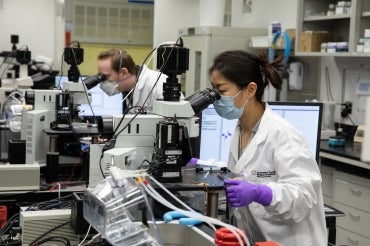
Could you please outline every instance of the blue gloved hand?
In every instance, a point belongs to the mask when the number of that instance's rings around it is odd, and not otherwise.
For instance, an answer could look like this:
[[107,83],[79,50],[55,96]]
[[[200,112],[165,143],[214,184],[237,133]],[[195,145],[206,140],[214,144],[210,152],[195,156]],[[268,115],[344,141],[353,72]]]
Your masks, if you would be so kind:
[[199,220],[194,218],[190,218],[182,214],[181,212],[177,211],[168,211],[170,212],[166,212],[163,216],[163,218],[165,222],[169,222],[173,220],[174,219],[179,219],[179,224],[187,226],[191,226],[200,224],[203,222]]
[[257,202],[265,206],[270,205],[272,198],[272,192],[271,188],[265,185],[259,184],[252,184],[242,180],[232,179],[224,180],[226,197],[232,207],[240,207],[248,205],[252,202]]

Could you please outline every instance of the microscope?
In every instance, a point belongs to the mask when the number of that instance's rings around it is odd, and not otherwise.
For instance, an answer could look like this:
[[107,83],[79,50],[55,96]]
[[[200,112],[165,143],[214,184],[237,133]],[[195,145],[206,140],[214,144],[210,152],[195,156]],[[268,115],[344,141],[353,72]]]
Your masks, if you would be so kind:
[[161,182],[178,182],[182,180],[181,168],[185,166],[192,157],[192,149],[191,142],[199,136],[199,128],[200,120],[196,115],[221,96],[214,90],[208,89],[198,91],[184,99],[180,99],[181,93],[181,87],[176,76],[188,70],[189,50],[183,47],[182,43],[172,45],[160,46],[157,51],[157,68],[168,76],[163,86],[163,100],[156,100],[153,105],[153,114],[144,114],[104,117],[100,128],[103,135],[110,136],[114,141],[113,146],[101,145],[91,145],[90,154],[90,168],[89,185],[94,185],[109,173],[110,166],[116,166],[120,168],[133,170],[142,168],[145,163],[149,163],[148,173]]
[[21,138],[26,140],[26,163],[36,163],[46,167],[46,182],[52,182],[58,180],[59,176],[58,169],[61,170],[61,165],[67,162],[72,164],[80,162],[80,156],[82,149],[81,139],[85,137],[91,138],[92,143],[97,140],[99,133],[95,117],[91,117],[90,122],[79,116],[79,106],[82,104],[87,104],[91,102],[91,95],[86,91],[94,86],[89,83],[79,82],[80,77],[80,73],[77,66],[83,62],[83,49],[79,45],[66,47],[64,51],[64,61],[71,66],[68,72],[68,82],[64,82],[63,89],[47,90],[27,90],[25,93],[25,100],[28,105],[32,105],[33,109],[25,112],[22,121],[22,129]]

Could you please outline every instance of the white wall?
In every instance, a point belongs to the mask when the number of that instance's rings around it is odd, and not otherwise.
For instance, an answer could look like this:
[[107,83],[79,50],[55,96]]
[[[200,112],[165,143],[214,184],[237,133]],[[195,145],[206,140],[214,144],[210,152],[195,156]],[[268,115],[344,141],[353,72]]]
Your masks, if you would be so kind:
[[[203,8],[202,3],[207,2],[207,0],[155,0],[154,9],[154,46],[164,41],[175,40],[177,37],[179,29],[185,27],[195,27],[200,26],[203,22],[205,13],[209,14],[210,12]],[[243,27],[264,28],[268,29],[268,23],[273,20],[280,20],[282,24],[282,29],[294,28],[296,27],[297,17],[297,0],[254,0],[252,13],[246,14],[242,12],[242,5],[245,0],[231,0],[232,6],[232,10],[231,26],[236,27]]]
[[62,37],[65,30],[55,29],[56,21],[55,0],[2,0],[2,3],[0,11],[0,28],[1,32],[0,45],[0,51],[10,51],[12,46],[10,42],[10,37],[12,34],[19,35],[19,43],[17,44],[17,48],[27,45],[31,53],[32,60],[37,55],[42,55],[51,58],[55,61],[55,50],[57,46],[55,38],[56,34],[56,31],[62,31]]
[[243,4],[244,0],[232,0],[232,13],[231,26],[240,27],[267,28],[270,21],[274,21],[276,20],[281,21],[283,30],[296,27],[297,17],[297,9],[298,5],[297,0],[254,0],[251,13],[243,13]]
[[153,45],[155,46],[165,41],[175,41],[178,37],[179,32],[179,28],[188,27],[193,27],[199,25],[199,0],[155,0],[154,9],[154,24]]

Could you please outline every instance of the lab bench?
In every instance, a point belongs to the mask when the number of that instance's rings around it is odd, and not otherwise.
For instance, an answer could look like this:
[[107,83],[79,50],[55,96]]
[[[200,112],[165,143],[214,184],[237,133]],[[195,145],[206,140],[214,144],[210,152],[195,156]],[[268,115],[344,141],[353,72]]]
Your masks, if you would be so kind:
[[320,168],[323,180],[322,186],[324,199],[325,203],[339,210],[344,212],[346,216],[341,217],[337,219],[336,227],[337,231],[336,236],[336,245],[360,246],[370,245],[370,232],[368,229],[370,225],[370,163],[362,162],[360,158],[361,152],[361,143],[348,142],[342,147],[337,147],[329,146],[328,141],[321,141],[320,146]]

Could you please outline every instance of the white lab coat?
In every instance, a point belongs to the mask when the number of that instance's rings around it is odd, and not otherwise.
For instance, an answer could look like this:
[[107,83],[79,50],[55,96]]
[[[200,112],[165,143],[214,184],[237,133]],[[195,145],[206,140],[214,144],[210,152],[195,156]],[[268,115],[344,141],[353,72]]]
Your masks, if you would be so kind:
[[[144,102],[148,96],[150,93],[150,95],[145,104],[143,108],[147,112],[153,112],[153,104],[154,100],[159,99],[163,99],[163,84],[166,80],[167,76],[163,73],[155,86],[157,80],[160,73],[159,71],[151,70],[145,65],[143,65],[141,73],[138,81],[134,90],[131,106],[142,106]],[[155,84],[152,94],[151,92],[152,88]]]
[[273,240],[284,246],[327,246],[327,234],[321,185],[321,175],[317,164],[302,134],[280,116],[272,111],[266,102],[266,108],[261,120],[258,130],[238,161],[239,136],[240,132],[237,126],[231,143],[229,161],[229,168],[233,173],[242,175],[249,182],[266,184],[272,189],[273,195],[271,205],[266,207],[253,201],[249,206],[236,209],[243,217],[237,222],[238,227],[250,232],[254,241],[264,241]]

